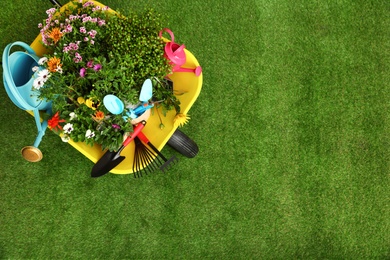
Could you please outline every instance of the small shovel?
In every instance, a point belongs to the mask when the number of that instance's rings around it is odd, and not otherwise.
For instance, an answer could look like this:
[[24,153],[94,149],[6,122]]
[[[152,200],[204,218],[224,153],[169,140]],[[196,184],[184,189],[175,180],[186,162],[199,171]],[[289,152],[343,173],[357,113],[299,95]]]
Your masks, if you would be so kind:
[[142,103],[142,104],[132,110],[131,108],[127,114],[130,118],[135,119],[143,113],[148,109],[154,106],[154,104],[153,103],[149,104],[149,100],[152,98],[153,90],[152,92],[153,87],[151,79],[146,79],[143,84],[141,88],[139,99]]
[[120,156],[120,154],[125,147],[139,134],[144,127],[146,123],[145,121],[142,121],[135,127],[133,131],[126,139],[123,143],[121,147],[115,152],[116,151],[107,151],[99,160],[93,167],[91,173],[91,177],[99,177],[104,175],[121,163],[125,158],[124,156]]

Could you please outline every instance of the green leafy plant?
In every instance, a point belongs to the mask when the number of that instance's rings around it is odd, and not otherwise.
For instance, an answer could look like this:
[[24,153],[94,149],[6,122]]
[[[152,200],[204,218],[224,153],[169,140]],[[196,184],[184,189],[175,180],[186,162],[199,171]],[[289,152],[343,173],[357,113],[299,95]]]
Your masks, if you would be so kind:
[[168,74],[172,73],[170,64],[167,59],[163,58],[165,44],[155,32],[159,32],[163,27],[161,20],[163,17],[152,9],[147,9],[141,14],[131,12],[125,16],[119,13],[107,22],[107,44],[109,47],[109,52],[110,58],[120,61],[121,67],[127,68],[123,73],[125,77],[131,79],[133,84],[140,86],[146,78],[155,78],[153,96],[156,101],[159,101],[159,105],[163,107],[164,111],[175,109],[179,114],[180,110],[180,102],[174,95],[171,87],[164,79]]
[[47,10],[48,18],[39,27],[41,28],[42,44],[47,47],[49,53],[38,62],[42,66],[34,69],[38,72],[33,85],[40,93],[40,97],[52,101],[54,115],[48,122],[50,128],[59,132],[62,136],[64,141],[71,139],[77,142],[85,142],[91,145],[98,143],[105,149],[115,150],[121,145],[124,133],[131,132],[133,128],[130,121],[124,119],[127,110],[118,115],[111,114],[102,103],[104,97],[109,94],[115,95],[126,104],[137,104],[140,90],[143,82],[149,77],[165,84],[156,84],[153,95],[153,100],[159,101],[158,105],[163,106],[165,111],[173,109],[180,113],[179,101],[164,79],[171,71],[171,67],[168,61],[164,56],[164,41],[157,35],[162,28],[161,15],[150,9],[140,13],[130,12],[126,15],[114,12],[107,7],[101,7],[89,1],[78,0],[71,2],[64,11],[53,8]]

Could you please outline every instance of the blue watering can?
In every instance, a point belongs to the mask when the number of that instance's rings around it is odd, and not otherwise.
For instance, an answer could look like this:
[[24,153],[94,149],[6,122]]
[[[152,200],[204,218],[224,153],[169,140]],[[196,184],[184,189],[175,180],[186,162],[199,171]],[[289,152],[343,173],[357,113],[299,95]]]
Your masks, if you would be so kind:
[[[48,125],[46,119],[41,123],[39,111],[42,110],[51,115],[51,101],[42,100],[38,98],[39,93],[37,90],[33,90],[34,73],[32,68],[38,65],[39,58],[31,47],[25,43],[21,42],[15,42],[6,46],[3,52],[2,61],[4,86],[9,97],[14,104],[21,109],[28,110],[33,112],[38,132],[36,139],[33,146],[27,146],[22,149],[22,154],[25,159],[34,162],[42,160],[42,154],[38,147],[46,130]],[[17,51],[10,53],[12,47],[19,46],[26,50],[26,52],[21,51]]]

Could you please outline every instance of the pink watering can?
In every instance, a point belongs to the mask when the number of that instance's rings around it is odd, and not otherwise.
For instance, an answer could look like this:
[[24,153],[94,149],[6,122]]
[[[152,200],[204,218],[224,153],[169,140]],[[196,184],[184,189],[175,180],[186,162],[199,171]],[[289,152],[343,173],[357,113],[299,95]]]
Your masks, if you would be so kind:
[[194,68],[190,68],[176,67],[174,68],[173,72],[187,72],[194,73],[197,77],[201,75],[202,71],[202,67],[200,66],[198,66]]
[[174,42],[174,35],[172,31],[167,28],[165,28],[159,32],[159,37],[162,38],[162,34],[165,30],[170,36],[172,41],[166,43],[164,51],[164,55],[170,62],[173,67],[173,71],[180,68],[181,66],[185,64],[186,60],[186,55],[184,49],[185,49],[185,45],[180,45]]

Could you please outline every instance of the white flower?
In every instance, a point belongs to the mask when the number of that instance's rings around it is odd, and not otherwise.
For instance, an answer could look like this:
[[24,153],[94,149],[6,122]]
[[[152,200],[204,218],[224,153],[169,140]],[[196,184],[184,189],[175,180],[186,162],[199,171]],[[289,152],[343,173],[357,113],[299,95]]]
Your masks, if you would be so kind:
[[63,142],[69,142],[70,138],[69,135],[66,134],[61,137],[61,138]]
[[42,86],[43,88],[44,82],[44,81],[41,77],[37,77],[34,81],[33,84],[33,88],[37,89],[38,91]]
[[47,57],[43,57],[39,59],[38,64],[41,65],[42,65],[47,62],[48,58],[47,60]]
[[92,131],[88,129],[86,132],[86,133],[85,137],[88,138],[93,138],[95,135],[96,134]]
[[73,124],[69,123],[68,123],[66,124],[65,124],[63,128],[64,132],[64,133],[69,134],[73,131]]
[[32,69],[33,72],[37,72],[39,69],[39,67],[38,66],[34,66]]
[[46,69],[44,69],[38,72],[38,77],[42,78],[45,83],[47,80],[50,76],[50,74],[48,70]]
[[63,73],[63,71],[61,67],[57,67],[56,69],[56,73],[57,72],[61,74]]
[[73,112],[72,112],[68,115],[70,116],[70,120],[72,120],[76,118],[78,116]]

